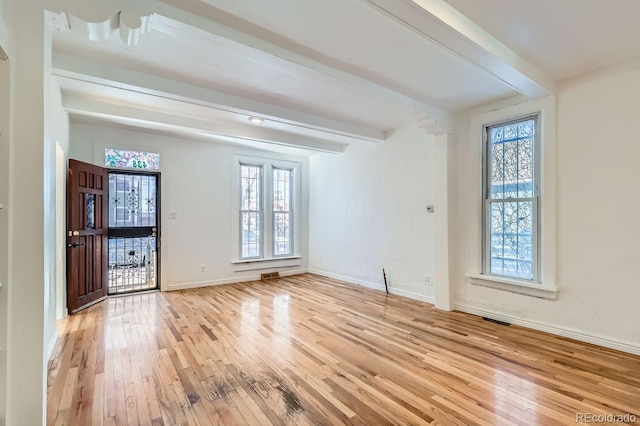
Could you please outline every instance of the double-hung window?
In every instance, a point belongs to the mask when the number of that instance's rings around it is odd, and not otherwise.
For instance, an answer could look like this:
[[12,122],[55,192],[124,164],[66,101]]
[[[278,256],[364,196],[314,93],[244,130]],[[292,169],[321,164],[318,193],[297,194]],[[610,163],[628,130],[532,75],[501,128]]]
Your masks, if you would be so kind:
[[291,190],[293,170],[284,168],[272,168],[273,200],[272,206],[273,210],[273,256],[287,256],[293,254],[292,227],[292,197]]
[[539,224],[540,198],[540,166],[539,115],[525,117],[484,127],[484,256],[483,273],[539,283]]
[[259,258],[263,256],[262,244],[263,238],[262,224],[263,220],[262,191],[263,165],[240,164],[240,186],[241,190],[240,201],[240,226],[241,252],[240,257],[244,259]]
[[294,257],[296,252],[294,244],[296,231],[296,215],[297,191],[299,176],[299,164],[293,162],[251,157],[236,157],[236,163],[238,174],[238,228],[238,261],[264,260]]

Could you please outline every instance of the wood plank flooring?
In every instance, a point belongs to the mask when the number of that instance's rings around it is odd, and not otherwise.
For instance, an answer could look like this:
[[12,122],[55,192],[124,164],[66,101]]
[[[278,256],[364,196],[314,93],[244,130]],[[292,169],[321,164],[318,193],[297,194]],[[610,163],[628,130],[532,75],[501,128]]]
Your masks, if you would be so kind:
[[155,293],[110,299],[59,322],[61,336],[49,367],[47,421],[49,425],[306,425],[339,425],[428,424],[439,425],[576,424],[576,413],[640,416],[640,357],[517,327],[494,324],[468,314],[439,312],[430,305],[312,275],[303,275],[264,282],[254,282],[166,293]]

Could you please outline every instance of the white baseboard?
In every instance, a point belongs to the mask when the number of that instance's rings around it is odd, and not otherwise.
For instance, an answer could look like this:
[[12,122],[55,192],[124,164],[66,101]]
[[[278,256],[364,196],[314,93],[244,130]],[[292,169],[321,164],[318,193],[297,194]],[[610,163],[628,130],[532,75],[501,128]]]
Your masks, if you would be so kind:
[[[260,280],[260,274],[258,274],[240,277],[235,277],[224,279],[182,283],[176,284],[171,284],[167,286],[166,291],[171,291],[205,287],[219,285],[230,284]],[[305,269],[298,269],[294,270],[280,271],[280,276],[284,277],[289,276],[303,274],[308,271]]]
[[58,337],[57,327],[49,338],[45,350],[46,359],[49,360],[52,358],[57,341],[59,336]]
[[395,288],[391,288],[390,293],[417,300],[428,303],[435,306],[435,298],[430,296],[423,295],[406,290],[399,289]]
[[309,269],[308,272],[314,274],[337,280],[346,282],[352,284],[369,288],[382,291],[385,291],[384,285],[369,282],[337,274],[322,270],[314,269]]
[[463,304],[454,304],[455,310],[482,317],[485,317],[540,331],[588,343],[637,355],[640,355],[640,346],[631,344],[601,336],[590,334],[573,329],[560,327],[542,322],[519,318],[490,311],[479,309]]
[[[369,282],[321,270],[313,269],[309,269],[308,272],[311,273],[329,278],[334,279],[380,291],[385,291],[384,285]],[[425,302],[434,305],[436,300],[432,297],[422,295],[409,291],[401,289],[390,287],[389,292],[393,294]]]

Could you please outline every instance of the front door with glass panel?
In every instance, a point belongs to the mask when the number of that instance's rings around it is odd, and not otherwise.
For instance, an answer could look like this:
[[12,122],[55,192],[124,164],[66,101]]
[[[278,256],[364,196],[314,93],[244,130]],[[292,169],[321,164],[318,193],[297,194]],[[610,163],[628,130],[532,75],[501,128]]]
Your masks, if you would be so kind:
[[93,304],[107,296],[108,275],[107,270],[108,225],[107,216],[107,169],[70,159],[68,172],[67,219],[67,307],[72,314]]
[[158,219],[158,174],[127,172],[109,172],[109,179],[108,282],[108,294],[119,294],[150,290],[158,288],[158,280],[159,260],[157,246],[159,224]]

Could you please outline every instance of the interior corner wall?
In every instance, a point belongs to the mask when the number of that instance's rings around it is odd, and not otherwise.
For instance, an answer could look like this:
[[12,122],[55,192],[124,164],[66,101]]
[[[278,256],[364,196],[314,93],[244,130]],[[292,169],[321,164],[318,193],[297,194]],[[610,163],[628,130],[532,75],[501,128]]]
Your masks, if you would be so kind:
[[310,217],[310,271],[323,275],[378,289],[384,290],[383,267],[386,272],[391,292],[433,303],[434,287],[425,283],[425,275],[430,276],[433,284],[435,235],[433,214],[427,212],[427,206],[434,203],[434,138],[413,124],[397,130],[385,141],[377,143],[353,142],[342,155],[318,154],[311,157]]
[[[52,293],[50,297],[56,302],[49,306],[47,318],[49,326],[55,327],[55,321],[67,315],[66,302],[66,206],[67,174],[69,143],[69,114],[63,109],[60,86],[57,80],[53,79],[51,83],[51,127],[52,137],[55,144],[55,207],[56,249],[55,253],[56,271],[55,286],[51,289]],[[57,334],[53,328],[48,334],[50,341],[55,341]],[[53,349],[51,344],[47,350]]]
[[6,416],[7,359],[7,338],[8,316],[8,285],[9,229],[8,202],[9,198],[10,143],[9,136],[10,110],[10,66],[8,61],[0,60],[0,203],[2,207],[0,211],[0,281],[1,285],[0,290],[0,425],[4,425]]
[[[58,313],[65,303],[60,298],[60,286],[66,287],[66,242],[64,221],[66,217],[64,210],[59,211],[60,198],[66,196],[66,168],[59,163],[64,162],[64,152],[68,147],[68,113],[63,109],[60,86],[57,80],[51,76],[51,50],[48,50],[45,62],[44,85],[45,136],[44,147],[44,191],[45,211],[51,213],[45,215],[45,240],[44,323],[44,358],[47,363],[53,354],[58,335],[56,322],[60,317]],[[51,37],[50,32],[46,37]]]
[[[156,152],[160,153],[161,173],[161,211],[160,277],[163,290],[180,289],[253,280],[259,278],[260,273],[277,270],[282,274],[292,274],[306,272],[308,255],[308,158],[274,153],[231,144],[189,139],[105,126],[71,122],[69,158],[104,166],[104,147]],[[301,235],[295,240],[301,257],[300,266],[256,269],[247,271],[238,271],[231,262],[233,257],[233,239],[239,237],[231,227],[233,210],[232,204],[233,155],[251,156],[300,162],[301,176]],[[169,219],[169,212],[176,212],[176,219]]]
[[610,72],[564,85],[557,94],[556,169],[556,282],[559,288],[558,300],[553,301],[472,285],[465,278],[465,273],[475,270],[468,260],[477,257],[472,251],[480,250],[466,231],[467,224],[482,221],[475,214],[476,191],[481,189],[481,175],[469,171],[478,170],[473,153],[480,149],[470,145],[469,115],[458,116],[457,143],[453,154],[454,180],[453,184],[454,210],[452,218],[455,224],[452,277],[458,305],[485,315],[577,339],[640,354],[640,316],[636,305],[640,299],[638,242],[640,238],[640,198],[638,194],[640,141],[640,70],[627,69]]

